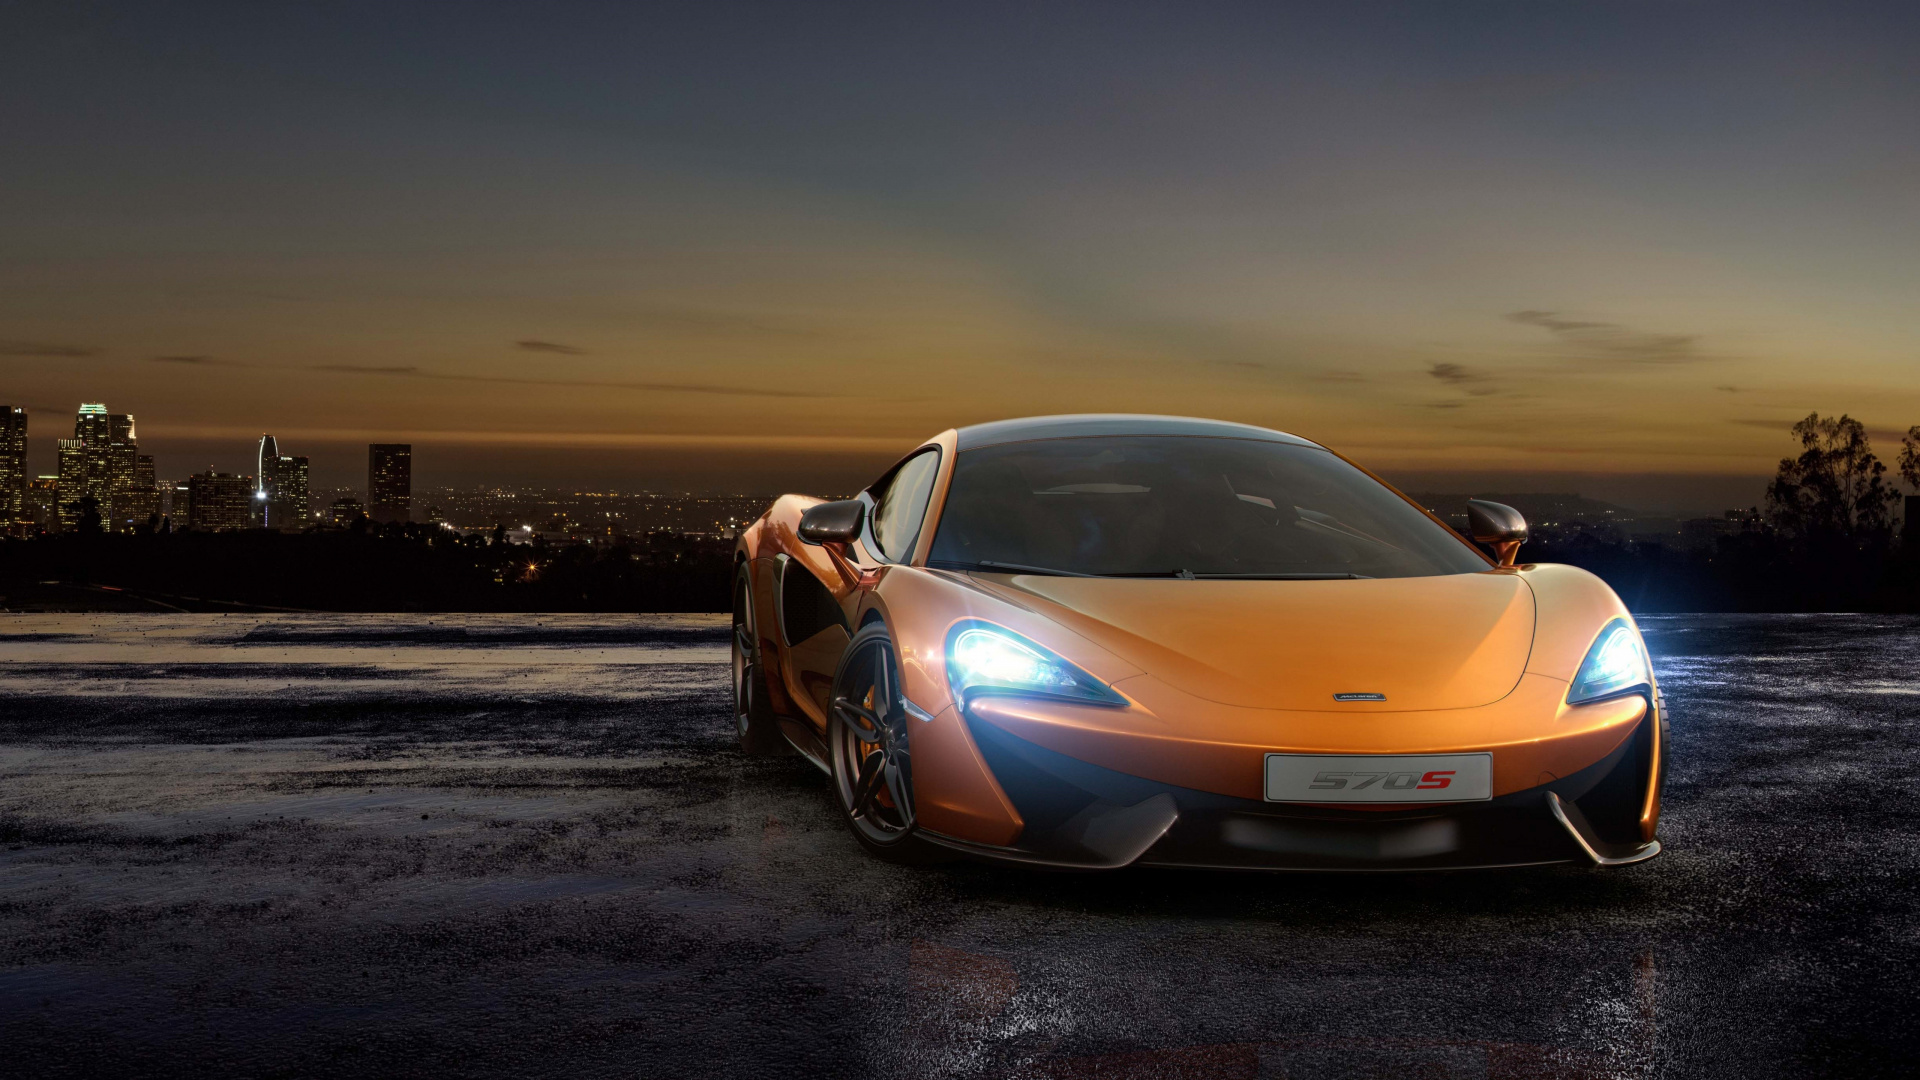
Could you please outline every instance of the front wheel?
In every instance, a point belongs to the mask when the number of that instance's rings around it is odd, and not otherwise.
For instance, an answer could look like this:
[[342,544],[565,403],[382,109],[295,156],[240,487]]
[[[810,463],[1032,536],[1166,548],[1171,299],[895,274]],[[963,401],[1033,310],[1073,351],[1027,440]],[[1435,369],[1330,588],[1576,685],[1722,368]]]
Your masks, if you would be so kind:
[[909,719],[905,709],[893,643],[885,626],[877,621],[861,629],[848,644],[834,681],[827,733],[833,789],[844,818],[857,840],[869,851],[897,862],[932,862],[942,857],[939,849],[916,835]]

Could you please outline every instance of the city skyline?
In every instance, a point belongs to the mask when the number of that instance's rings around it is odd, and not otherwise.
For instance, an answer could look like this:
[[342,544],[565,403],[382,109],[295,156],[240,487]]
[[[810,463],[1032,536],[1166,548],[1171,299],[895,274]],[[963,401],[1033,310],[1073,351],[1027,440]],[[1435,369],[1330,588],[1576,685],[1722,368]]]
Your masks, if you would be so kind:
[[[157,480],[152,456],[138,454],[136,418],[95,401],[81,404],[74,415],[74,438],[60,440],[60,474],[32,477],[19,470],[24,409],[0,405],[0,495],[10,496],[11,516],[0,516],[0,534],[90,531],[89,516],[106,532],[267,530],[299,533],[316,527],[353,528],[362,517],[369,526],[412,523],[486,532],[510,526],[514,540],[601,543],[653,532],[666,520],[679,525],[710,515],[694,533],[721,535],[764,510],[766,495],[677,496],[643,492],[443,487],[415,496],[411,444],[368,443],[364,487],[314,490],[310,485],[308,457],[281,454],[277,435],[263,432],[255,446],[255,473],[246,474],[207,469],[176,480]],[[1710,550],[1724,537],[1766,532],[1768,517],[1757,508],[1734,508],[1684,520],[1564,492],[1490,493],[1407,492],[1460,531],[1469,527],[1464,506],[1479,496],[1520,507],[1541,537],[1594,536],[1611,543],[1626,538],[1695,553]],[[1908,496],[1904,533],[1914,535],[1920,496]]]
[[[205,475],[244,480],[249,497],[263,501],[254,510],[291,519],[289,508],[323,492],[353,492],[374,521],[403,520],[402,506],[411,506],[411,491],[499,488],[582,492],[603,487],[616,491],[725,497],[778,494],[773,486],[687,486],[674,476],[622,474],[612,483],[603,476],[553,479],[477,472],[431,475],[417,486],[414,482],[414,444],[377,442],[327,447],[316,473],[311,455],[280,455],[276,434],[263,432],[250,444],[214,443],[201,468],[156,467],[154,455],[136,453],[134,415],[108,412],[105,404],[84,402],[72,413],[75,435],[72,439],[31,427],[28,415],[47,411],[0,404],[0,488],[48,481],[71,469],[87,447],[99,443],[100,458],[86,467],[103,474],[89,483],[88,495],[103,484],[124,486],[137,474],[152,488],[157,477],[186,495],[188,478]],[[1447,470],[1375,470],[1404,491],[1476,490],[1516,492],[1532,496],[1579,496],[1616,504],[1656,518],[1706,516],[1761,507],[1770,473],[1742,478]],[[815,493],[844,494],[864,487],[866,462],[855,460],[840,470],[845,486],[814,488]],[[1892,461],[1908,432],[1870,431],[1874,448]],[[23,452],[29,444],[53,443],[57,450],[51,471],[35,467],[45,459]],[[548,454],[560,459],[587,456],[577,449],[545,448]],[[247,469],[229,468],[233,460],[244,453]],[[323,508],[313,509],[314,520],[327,517]],[[349,458],[365,462],[356,474]],[[879,458],[883,466],[899,455]],[[69,499],[61,512],[71,517]]]
[[[0,397],[56,412],[110,388],[159,460],[237,470],[262,429],[308,449],[317,487],[351,482],[357,446],[411,441],[421,482],[647,483],[694,490],[847,491],[941,428],[1009,416],[1078,411],[1170,412],[1260,423],[1320,440],[1407,486],[1578,490],[1624,504],[1712,507],[1755,503],[1799,416],[1853,413],[1881,443],[1920,419],[1920,330],[1909,314],[1920,225],[1910,180],[1920,112],[1914,7],[1343,5],[1332,9],[1016,8],[713,11],[469,5],[456,28],[419,8],[270,11],[184,4],[155,9],[16,8],[0,41],[9,198],[0,204]],[[52,450],[35,429],[35,469]]]
[[72,415],[73,438],[60,438],[59,472],[40,476],[22,467],[29,428],[26,409],[0,404],[0,538],[95,532],[133,534],[187,530],[304,532],[316,528],[353,528],[411,524],[489,532],[512,524],[515,542],[540,540],[598,543],[665,530],[696,536],[721,535],[764,508],[765,495],[691,496],[685,494],[481,486],[464,490],[446,486],[419,493],[412,484],[411,444],[368,443],[363,488],[313,488],[308,456],[281,454],[277,435],[263,432],[254,447],[254,473],[226,472],[212,467],[175,479],[158,479],[152,456],[138,453],[135,416],[111,411],[103,401],[82,403]]

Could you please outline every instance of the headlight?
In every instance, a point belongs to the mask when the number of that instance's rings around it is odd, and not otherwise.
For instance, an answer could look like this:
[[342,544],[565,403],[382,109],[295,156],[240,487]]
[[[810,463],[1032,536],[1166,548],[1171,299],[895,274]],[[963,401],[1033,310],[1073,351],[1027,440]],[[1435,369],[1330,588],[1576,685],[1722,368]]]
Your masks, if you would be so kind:
[[1096,704],[1125,704],[1125,700],[1098,680],[1045,649],[1005,631],[974,625],[961,627],[950,639],[946,661],[949,683],[956,700],[964,704],[969,696],[985,691],[1060,698]]
[[1652,683],[1650,664],[1640,637],[1629,623],[1617,619],[1601,632],[1583,661],[1573,681],[1567,698],[1568,704],[1580,704],[1613,696],[1641,687],[1650,687]]

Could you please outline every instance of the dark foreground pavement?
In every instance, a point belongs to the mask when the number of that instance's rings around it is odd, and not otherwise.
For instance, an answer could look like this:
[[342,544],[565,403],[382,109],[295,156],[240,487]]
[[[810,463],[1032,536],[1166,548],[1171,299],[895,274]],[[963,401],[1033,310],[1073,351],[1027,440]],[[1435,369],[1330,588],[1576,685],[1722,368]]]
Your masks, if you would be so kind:
[[836,821],[822,777],[797,759],[747,760],[729,750],[722,625],[705,618],[0,616],[0,1075],[1181,1077],[1747,1077],[1911,1075],[1919,1042],[1920,620],[1861,617],[1677,617],[1646,620],[1675,716],[1664,857],[1634,869],[1337,877],[1147,872],[1068,877],[966,865],[903,869],[866,859]]

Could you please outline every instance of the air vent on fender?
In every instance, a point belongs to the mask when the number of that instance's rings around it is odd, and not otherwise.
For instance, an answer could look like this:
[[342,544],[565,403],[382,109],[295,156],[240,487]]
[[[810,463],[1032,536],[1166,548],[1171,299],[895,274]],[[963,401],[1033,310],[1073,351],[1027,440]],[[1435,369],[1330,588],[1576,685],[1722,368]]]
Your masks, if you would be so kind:
[[783,638],[788,645],[800,643],[823,631],[836,626],[851,632],[839,603],[827,588],[802,565],[783,554],[777,561],[779,614]]

